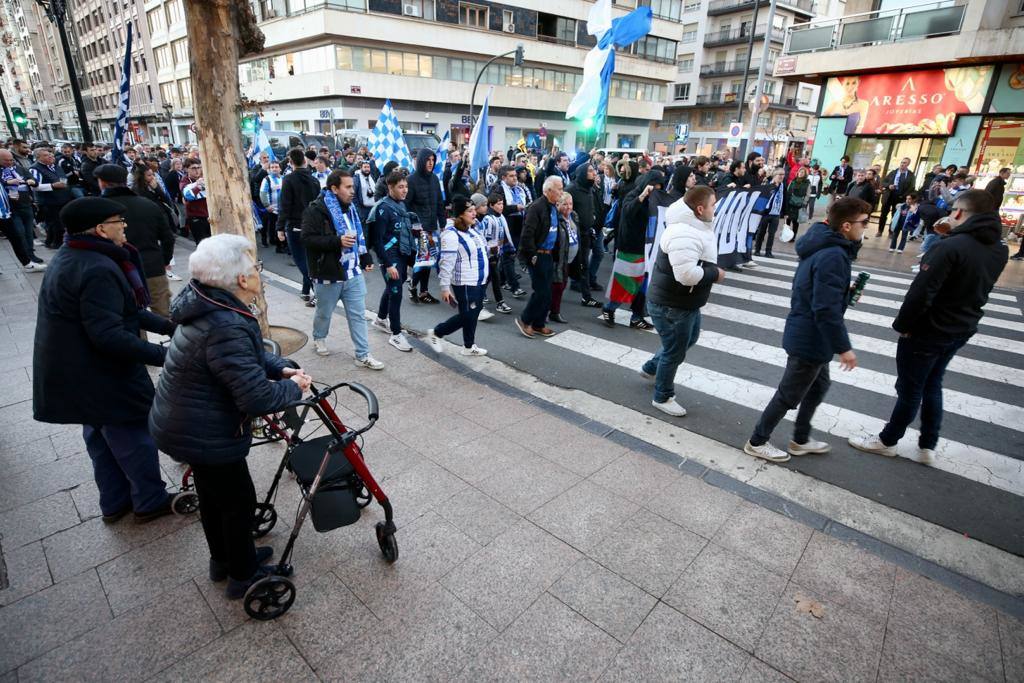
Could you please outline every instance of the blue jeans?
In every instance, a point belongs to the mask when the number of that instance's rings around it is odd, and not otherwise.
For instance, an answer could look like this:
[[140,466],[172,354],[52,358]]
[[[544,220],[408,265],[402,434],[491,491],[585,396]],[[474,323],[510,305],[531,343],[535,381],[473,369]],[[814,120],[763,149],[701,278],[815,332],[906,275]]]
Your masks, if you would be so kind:
[[933,244],[941,239],[941,236],[938,234],[933,232],[925,235],[921,245],[920,252],[922,254],[926,253],[927,251]]
[[889,420],[880,434],[881,441],[887,445],[895,445],[904,435],[920,409],[921,425],[919,441],[919,448],[934,449],[937,443],[942,419],[942,380],[947,366],[956,353],[968,340],[969,336],[961,337],[950,340],[935,340],[910,336],[899,338],[896,358],[897,372],[896,390],[897,399]]
[[536,262],[528,267],[531,277],[532,293],[521,315],[521,321],[526,325],[538,330],[543,329],[546,325],[547,316],[552,302],[553,260],[551,255],[538,253],[535,258]]
[[[905,221],[896,227],[894,231],[891,232],[890,249],[899,249],[900,251],[904,250],[909,234],[906,222]],[[899,238],[899,244],[896,243]]]
[[808,441],[811,429],[811,420],[817,408],[823,400],[830,386],[829,365],[827,361],[823,363],[807,360],[790,355],[781,381],[777,390],[763,412],[750,439],[751,445],[758,446],[767,442],[778,423],[786,416],[787,412],[799,406],[794,425],[793,441],[801,445]]
[[589,266],[588,270],[589,280],[589,284],[594,287],[597,283],[597,274],[605,252],[603,241],[603,236],[599,227],[597,227],[597,236],[592,239],[590,247],[591,249]]
[[698,341],[700,331],[701,315],[699,309],[691,310],[670,307],[647,302],[647,310],[661,339],[662,348],[644,364],[642,369],[644,373],[655,376],[654,402],[662,403],[675,396],[674,381],[678,366],[682,363],[688,350]]
[[100,493],[100,510],[105,515],[111,515],[130,507],[137,513],[152,512],[167,502],[168,493],[160,471],[157,448],[149,432],[146,419],[135,422],[116,425],[83,425],[83,435],[88,453],[92,461],[95,479]]
[[407,273],[407,265],[404,261],[400,261],[395,265],[398,272],[398,278],[393,280],[388,277],[388,268],[382,264],[380,268],[385,282],[385,287],[381,296],[377,315],[378,319],[388,319],[393,336],[401,333],[401,317],[402,289]]
[[434,334],[439,337],[446,336],[462,329],[464,348],[471,348],[475,343],[475,333],[477,322],[482,306],[482,302],[485,286],[452,286],[451,290],[457,301],[458,313],[434,327]]
[[361,359],[369,355],[368,333],[365,312],[366,282],[362,274],[348,280],[330,283],[314,283],[317,301],[314,315],[313,334],[314,340],[323,340],[328,336],[332,313],[340,299],[343,303],[350,335],[355,351],[355,357]]
[[307,255],[301,241],[301,231],[290,229],[285,230],[286,238],[293,259],[302,276],[302,294],[305,295],[309,294],[312,284],[308,274]]
[[30,260],[35,258],[34,246],[35,234],[35,220],[33,210],[31,204],[24,204],[20,202],[13,202],[11,219],[14,224],[14,229],[22,241],[26,254]]

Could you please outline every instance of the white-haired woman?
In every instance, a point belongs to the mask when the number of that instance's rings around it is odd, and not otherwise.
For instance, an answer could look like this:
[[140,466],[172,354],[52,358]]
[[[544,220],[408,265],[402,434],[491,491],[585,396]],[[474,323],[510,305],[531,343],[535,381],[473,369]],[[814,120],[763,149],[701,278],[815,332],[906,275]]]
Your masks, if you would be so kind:
[[277,412],[300,399],[312,379],[277,356],[264,351],[258,321],[250,309],[260,289],[260,263],[256,260],[250,241],[239,235],[219,235],[203,240],[189,258],[190,281],[171,304],[171,317],[178,325],[169,347],[149,418],[150,431],[159,448],[176,460],[191,465],[202,512],[202,523],[210,551],[210,580],[228,580],[227,597],[240,599],[251,584],[263,576],[261,564],[272,556],[272,548],[255,549],[251,532],[257,496],[245,461],[252,439],[250,417]]

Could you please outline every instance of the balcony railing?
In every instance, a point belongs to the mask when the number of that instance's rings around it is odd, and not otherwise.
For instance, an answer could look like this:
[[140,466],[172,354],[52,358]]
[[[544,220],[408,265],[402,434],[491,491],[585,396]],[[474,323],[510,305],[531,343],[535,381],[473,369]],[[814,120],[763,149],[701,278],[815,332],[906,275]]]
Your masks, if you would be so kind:
[[[700,75],[704,77],[714,77],[727,76],[741,74],[748,70],[747,61],[744,59],[734,61],[716,62],[702,65],[700,71]],[[760,59],[752,59],[749,65],[749,72],[755,74],[759,71]],[[766,69],[766,73],[772,73],[774,66],[774,60],[769,60]]]
[[838,18],[793,25],[787,32],[784,54],[796,54],[922,39],[939,36],[958,34],[961,30],[968,0],[943,0],[902,8],[869,12],[845,16]]
[[[726,29],[715,32],[711,32],[705,33],[704,40],[705,47],[710,47],[748,41],[750,37],[750,26],[737,28]],[[754,36],[755,40],[761,40],[765,38],[766,31],[769,32],[770,39],[779,42],[783,42],[785,38],[785,33],[780,29],[773,27],[769,31],[767,25],[761,25],[756,28]]]
[[[740,98],[740,94],[735,92],[712,93],[702,93],[697,95],[695,99],[695,104],[702,106],[736,105]],[[785,94],[777,93],[768,95],[768,106],[773,107],[796,108],[797,102],[796,97]]]
[[[707,14],[712,16],[752,9],[756,0],[711,0],[708,5]],[[814,0],[780,0],[778,4],[794,8],[806,14],[813,14]],[[769,5],[769,0],[757,0],[763,6]]]

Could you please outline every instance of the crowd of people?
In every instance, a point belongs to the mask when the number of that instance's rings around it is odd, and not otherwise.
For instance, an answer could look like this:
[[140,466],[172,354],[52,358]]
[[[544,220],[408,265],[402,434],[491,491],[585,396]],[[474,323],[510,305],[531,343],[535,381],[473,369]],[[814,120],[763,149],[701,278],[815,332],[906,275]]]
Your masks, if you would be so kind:
[[[288,253],[301,276],[301,296],[313,312],[314,352],[330,356],[328,341],[334,309],[343,302],[356,367],[380,372],[386,365],[371,354],[369,328],[381,331],[397,351],[413,350],[402,329],[402,306],[448,303],[453,311],[425,333],[429,347],[443,353],[445,340],[461,332],[461,354],[485,356],[476,336],[478,320],[514,313],[505,298],[528,299],[512,323],[528,339],[556,335],[566,289],[614,328],[617,308],[629,308],[629,328],[657,331],[661,347],[639,371],[653,383],[652,407],[675,418],[687,415],[675,398],[676,371],[700,335],[701,309],[724,278],[713,221],[717,199],[732,188],[759,188],[767,203],[740,269],[757,266],[750,253],[770,256],[781,221],[796,235],[802,223],[812,223],[796,241],[797,269],[782,343],[789,359],[779,386],[744,447],[746,454],[774,462],[830,450],[829,443],[811,439],[811,418],[829,390],[829,364],[836,355],[845,371],[858,363],[843,318],[851,296],[851,269],[880,198],[879,237],[888,223],[893,251],[922,236],[922,266],[893,325],[898,334],[896,407],[881,434],[849,441],[857,449],[890,456],[920,409],[919,462],[932,461],[941,423],[941,383],[945,367],[976,330],[982,307],[1007,261],[994,188],[975,190],[960,168],[935,168],[919,188],[906,160],[883,180],[871,170],[851,169],[847,157],[826,177],[817,164],[791,153],[776,167],[754,152],[743,161],[700,156],[662,164],[643,154],[608,159],[599,151],[534,155],[514,150],[493,155],[485,172],[474,174],[457,148],[439,170],[435,152],[421,149],[411,170],[389,162],[379,169],[367,149],[290,149],[285,159],[256,158],[249,178],[258,246],[238,235],[211,235],[199,150],[128,148],[122,158],[107,158],[92,144],[79,149],[35,146],[13,139],[0,152],[0,226],[27,273],[46,269],[40,292],[33,367],[33,415],[39,421],[80,424],[98,484],[103,521],[112,524],[130,513],[142,523],[170,512],[171,499],[158,465],[157,448],[192,466],[210,553],[210,579],[227,582],[227,596],[238,599],[261,576],[272,549],[255,547],[249,532],[256,498],[245,460],[251,440],[249,416],[277,412],[309,390],[312,379],[303,369],[264,350],[254,308],[261,286],[259,247]],[[169,292],[175,237],[190,236],[197,244],[189,260],[189,280],[172,302]],[[784,451],[770,444],[771,435],[788,410],[798,409],[792,440]],[[368,276],[377,269],[386,283],[371,322],[365,317]],[[651,226],[662,213],[666,222],[652,264],[645,264]],[[598,266],[611,251],[613,280],[603,287]],[[829,194],[824,221],[813,221],[815,201]],[[36,246],[57,248],[48,266],[33,254]],[[163,367],[155,388],[146,366]],[[172,335],[168,346],[146,335]]]

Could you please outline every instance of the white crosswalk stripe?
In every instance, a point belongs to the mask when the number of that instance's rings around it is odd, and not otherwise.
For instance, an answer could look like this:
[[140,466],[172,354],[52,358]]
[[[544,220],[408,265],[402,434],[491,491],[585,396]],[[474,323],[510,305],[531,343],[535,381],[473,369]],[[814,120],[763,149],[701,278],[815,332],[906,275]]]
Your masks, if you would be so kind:
[[[1024,461],[971,445],[944,438],[938,444],[935,468],[1020,495],[1024,495]],[[679,367],[676,378],[677,385],[738,405],[757,410],[763,409],[774,393],[776,388],[687,363]],[[649,352],[572,330],[567,330],[547,339],[547,343],[609,363],[637,371],[650,356]],[[884,420],[824,402],[817,411],[813,423],[815,428],[840,438],[860,434],[877,434],[884,425]],[[916,450],[917,431],[911,429],[897,447],[900,456],[911,458]]]

